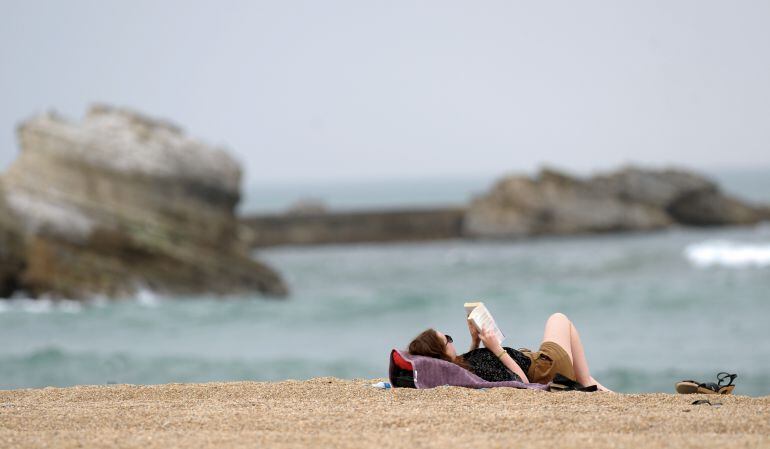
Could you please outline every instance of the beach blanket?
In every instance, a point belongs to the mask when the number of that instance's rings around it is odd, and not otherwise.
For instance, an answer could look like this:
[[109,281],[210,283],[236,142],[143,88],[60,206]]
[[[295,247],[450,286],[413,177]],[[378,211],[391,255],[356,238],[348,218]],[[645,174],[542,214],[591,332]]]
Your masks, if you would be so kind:
[[[508,381],[492,382],[486,381],[467,370],[450,362],[428,357],[412,355],[405,351],[396,350],[400,356],[412,365],[413,374],[415,387],[419,389],[430,388],[446,385],[451,386],[458,386],[470,388],[509,387],[524,389],[547,390],[548,386],[543,384],[527,383],[516,381]],[[399,368],[394,366],[391,355],[391,364],[389,372],[391,384],[395,384],[395,373]]]

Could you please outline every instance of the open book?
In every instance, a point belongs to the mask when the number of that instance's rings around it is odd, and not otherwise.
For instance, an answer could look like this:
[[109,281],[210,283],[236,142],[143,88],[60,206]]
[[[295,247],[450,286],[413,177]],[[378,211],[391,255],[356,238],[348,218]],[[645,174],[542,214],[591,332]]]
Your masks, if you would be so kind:
[[464,304],[467,317],[467,319],[473,323],[479,332],[481,332],[483,328],[492,328],[501,344],[505,337],[496,324],[491,314],[482,302],[470,302]]

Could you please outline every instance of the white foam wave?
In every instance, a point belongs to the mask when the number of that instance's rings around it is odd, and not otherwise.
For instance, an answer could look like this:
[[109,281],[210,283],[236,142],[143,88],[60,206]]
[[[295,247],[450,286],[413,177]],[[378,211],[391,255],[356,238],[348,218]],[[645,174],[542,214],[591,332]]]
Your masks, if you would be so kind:
[[140,287],[137,291],[135,298],[138,304],[145,307],[152,308],[157,308],[160,304],[161,300],[159,296],[153,291],[148,288],[144,287]]
[[[111,305],[114,301],[102,296],[97,296],[84,301],[68,300],[56,300],[49,298],[43,297],[35,299],[21,296],[15,296],[10,299],[4,300],[0,300],[0,313],[13,312],[23,312],[35,314],[60,313],[80,313],[86,307],[93,307],[102,308]],[[150,289],[144,288],[139,288],[136,294],[135,299],[140,306],[150,308],[156,308],[160,306],[162,302],[162,298]]]
[[21,298],[17,297],[12,299],[0,301],[0,313],[14,311],[19,311],[36,314],[56,312],[71,313],[79,313],[82,309],[80,302],[72,300],[60,300],[56,301],[44,298],[40,299]]
[[69,300],[64,300],[57,303],[57,307],[63,312],[68,313],[78,313],[82,310],[83,306],[79,301]]
[[685,248],[684,253],[685,257],[693,264],[700,267],[721,266],[733,268],[756,267],[765,267],[770,266],[770,244],[761,244],[739,243],[727,241],[708,241],[690,245]]

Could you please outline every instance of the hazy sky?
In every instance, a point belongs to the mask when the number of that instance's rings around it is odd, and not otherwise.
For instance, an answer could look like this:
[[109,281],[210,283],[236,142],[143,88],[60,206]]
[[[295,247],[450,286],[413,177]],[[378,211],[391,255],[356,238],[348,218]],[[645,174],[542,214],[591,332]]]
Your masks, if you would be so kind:
[[78,120],[91,102],[105,102],[133,108],[177,122],[192,135],[227,147],[244,163],[248,183],[344,179],[495,174],[516,170],[531,170],[543,163],[584,172],[630,162],[659,165],[673,163],[702,168],[770,166],[770,1],[764,1],[426,1],[138,1],[0,1],[0,169],[10,164],[18,150],[13,128],[21,119],[52,108]]

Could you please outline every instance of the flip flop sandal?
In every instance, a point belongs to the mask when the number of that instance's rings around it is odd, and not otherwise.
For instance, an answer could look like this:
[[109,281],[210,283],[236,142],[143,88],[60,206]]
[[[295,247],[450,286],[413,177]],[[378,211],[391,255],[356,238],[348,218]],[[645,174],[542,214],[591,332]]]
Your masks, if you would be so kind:
[[[731,394],[735,387],[736,386],[732,384],[736,377],[737,379],[737,374],[731,374],[724,372],[720,372],[718,375],[718,385],[719,389],[718,390],[719,394]],[[721,385],[728,380],[730,380],[725,385]]]
[[[705,383],[699,383],[693,380],[685,380],[676,384],[676,389],[677,393],[684,394],[731,394],[735,387],[732,383],[737,376],[737,374],[731,374],[724,372],[720,372],[718,375],[718,383],[711,382]],[[729,378],[729,384],[721,385],[728,380]]]

